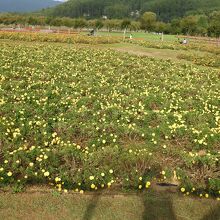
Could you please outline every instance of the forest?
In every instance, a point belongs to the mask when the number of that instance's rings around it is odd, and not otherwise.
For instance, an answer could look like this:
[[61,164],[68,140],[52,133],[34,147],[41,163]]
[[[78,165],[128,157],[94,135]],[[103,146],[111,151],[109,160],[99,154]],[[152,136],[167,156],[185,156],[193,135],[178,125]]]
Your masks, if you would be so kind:
[[220,0],[183,0],[185,1],[179,0],[70,0],[66,2],[48,10],[43,10],[48,15],[58,16],[63,17],[80,17],[82,16],[90,18],[95,18],[99,17],[106,16],[111,19],[116,18],[120,19],[125,17],[136,18],[142,14],[147,11],[151,11],[157,14],[159,20],[168,22],[174,18],[181,17],[188,15],[197,14],[208,14],[214,10],[220,9]]

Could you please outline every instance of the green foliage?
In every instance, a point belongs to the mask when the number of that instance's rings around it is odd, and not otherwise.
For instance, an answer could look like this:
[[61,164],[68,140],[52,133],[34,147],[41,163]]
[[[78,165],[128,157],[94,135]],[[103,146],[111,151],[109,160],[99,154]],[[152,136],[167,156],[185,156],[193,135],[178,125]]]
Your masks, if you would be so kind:
[[119,187],[141,189],[150,187],[152,181],[170,181],[174,179],[182,186],[191,189],[195,187],[197,192],[209,192],[214,195],[218,196],[219,184],[219,147],[220,140],[219,89],[219,72],[210,68],[201,68],[188,64],[181,65],[171,62],[133,56],[112,51],[52,44],[17,44],[9,42],[1,44],[0,63],[0,123],[0,136],[2,152],[0,163],[0,185],[15,185],[15,191],[20,191],[19,186],[24,186],[28,184],[47,184],[56,187],[59,191],[69,189],[77,191],[88,189],[95,190],[99,188],[110,187],[115,184]]
[[214,67],[220,68],[220,55],[217,55],[209,54],[200,56],[194,53],[190,53],[192,54],[181,54],[177,57],[180,59],[184,59],[192,62],[198,65]]
[[206,0],[184,0],[186,1],[178,0],[116,0],[70,0],[58,6],[53,9],[48,11],[48,13],[54,16],[67,17],[78,17],[85,16],[89,18],[99,18],[104,15],[109,17],[107,18],[119,18],[132,17],[132,15],[138,11],[142,14],[147,11],[151,11],[157,14],[158,18],[166,22],[178,17],[182,17],[188,15],[189,13],[193,14],[200,13],[207,13],[207,14],[211,11],[220,9],[220,2],[217,0],[208,1]]
[[215,37],[219,37],[219,28],[220,26],[219,11],[215,11],[209,15],[202,14],[192,15],[181,18],[176,18],[172,20],[168,23],[163,22],[158,19],[155,13],[151,12],[145,12],[139,19],[133,20],[128,19],[130,18],[118,19],[106,19],[102,18],[96,19],[86,19],[87,17],[76,18],[62,17],[47,17],[36,15],[30,15],[8,14],[0,14],[0,24],[7,25],[12,25],[14,26],[19,25],[23,27],[30,25],[39,26],[44,26],[48,25],[57,27],[64,26],[70,28],[80,29],[84,28],[107,29],[108,31],[117,30],[124,30],[126,26],[129,30],[136,31],[142,30],[154,32],[163,32],[167,34],[182,34],[207,36]]
[[126,29],[131,25],[131,21],[129,20],[123,20],[121,24],[121,29]]
[[210,25],[208,29],[209,33],[209,35],[212,35],[216,37],[220,37],[220,11],[216,11],[212,13],[210,17]]
[[182,32],[183,34],[192,35],[196,33],[197,25],[198,20],[197,19],[195,16],[190,16],[183,18],[181,21],[180,26],[182,30]]
[[150,31],[154,30],[156,23],[156,14],[151,12],[145,12],[141,18],[141,25],[142,29],[147,30],[145,31]]

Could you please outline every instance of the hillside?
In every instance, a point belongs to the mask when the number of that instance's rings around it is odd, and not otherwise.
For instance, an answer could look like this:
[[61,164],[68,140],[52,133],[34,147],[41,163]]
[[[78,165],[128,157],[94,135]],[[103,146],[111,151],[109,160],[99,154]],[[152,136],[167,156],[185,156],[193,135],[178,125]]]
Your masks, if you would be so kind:
[[61,3],[60,1],[48,0],[0,0],[0,12],[27,12],[36,11],[45,8],[55,6]]
[[70,0],[52,9],[47,11],[47,13],[55,16],[59,16],[78,17],[83,16],[91,18],[98,17],[105,15],[109,18],[118,18],[131,17],[132,13],[133,17],[137,16],[136,10],[141,12],[148,11],[152,11],[157,13],[158,17],[162,20],[167,21],[173,18],[177,17],[181,17],[187,14],[194,13],[208,13],[211,11],[220,9],[220,0],[158,0]]

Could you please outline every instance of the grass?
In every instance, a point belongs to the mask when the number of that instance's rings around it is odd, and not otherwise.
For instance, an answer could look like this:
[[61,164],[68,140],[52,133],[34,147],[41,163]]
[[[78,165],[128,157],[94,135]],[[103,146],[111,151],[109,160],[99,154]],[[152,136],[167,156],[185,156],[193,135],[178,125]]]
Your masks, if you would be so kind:
[[[126,34],[126,37],[129,37],[131,33],[133,37],[133,39],[140,39],[152,41],[161,41],[161,35],[149,33],[141,32],[133,32],[128,31]],[[122,37],[123,39],[124,33],[122,32],[110,32],[102,31],[98,31],[96,34],[99,36],[107,36],[118,37]],[[177,41],[177,39],[175,35],[164,35],[164,41]]]
[[[180,53],[188,54],[188,52],[184,51],[178,51],[167,49],[161,49],[142,47],[144,46],[129,44],[131,43],[121,42],[123,43],[119,43],[108,45],[99,45],[94,46],[95,48],[112,49],[116,50],[117,51],[131,54],[140,56],[144,56],[167,60],[170,59],[174,61],[179,61],[178,57]],[[203,52],[202,52],[197,52],[200,53],[202,56]],[[182,63],[184,63],[183,60]]]
[[1,219],[13,220],[28,219],[43,219],[54,220],[67,219],[88,220],[92,219],[115,220],[113,219],[122,220],[126,219],[131,220],[163,220],[168,220],[172,219],[181,220],[189,219],[194,220],[215,220],[220,218],[220,207],[218,201],[193,199],[188,197],[179,197],[176,195],[171,195],[166,193],[128,194],[107,194],[99,193],[79,195],[73,194],[60,195],[55,193],[33,193],[32,192],[19,194],[1,193],[0,200],[0,211]]

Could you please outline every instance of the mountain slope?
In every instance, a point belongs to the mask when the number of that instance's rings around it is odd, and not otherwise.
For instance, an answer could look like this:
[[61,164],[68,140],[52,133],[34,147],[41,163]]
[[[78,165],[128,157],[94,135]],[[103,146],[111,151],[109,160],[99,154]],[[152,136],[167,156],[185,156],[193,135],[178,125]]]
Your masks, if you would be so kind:
[[36,11],[45,8],[55,6],[63,2],[60,2],[52,0],[0,0],[0,12],[27,12]]
[[220,0],[70,0],[48,11],[49,14],[56,16],[62,16],[75,17],[86,16],[90,18],[99,17],[105,15],[111,18],[118,18],[129,17],[131,13],[137,10],[142,12],[147,11],[152,11],[156,13],[160,19],[166,21],[176,17],[180,17],[185,15],[189,13],[194,13],[203,12],[207,13],[214,10],[220,10]]

